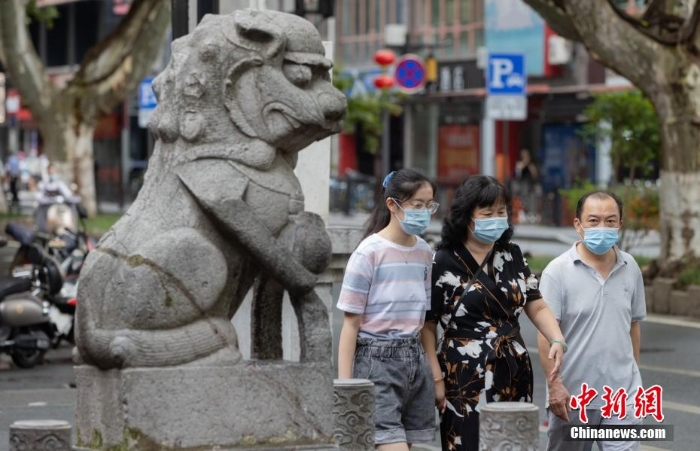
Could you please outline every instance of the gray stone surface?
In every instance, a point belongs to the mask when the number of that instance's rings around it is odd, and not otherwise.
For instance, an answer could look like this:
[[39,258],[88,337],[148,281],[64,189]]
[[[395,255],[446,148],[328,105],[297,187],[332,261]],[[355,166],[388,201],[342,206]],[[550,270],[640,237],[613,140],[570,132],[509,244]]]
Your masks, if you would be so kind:
[[480,411],[479,438],[479,451],[510,450],[535,451],[539,450],[538,407],[532,403],[512,402],[494,402],[483,406]]
[[67,421],[49,420],[27,420],[14,422],[10,427],[10,451],[70,451],[72,443],[71,425]]
[[672,290],[672,291],[669,297],[669,309],[667,313],[674,315],[680,315],[684,316],[688,315],[691,307],[688,294],[686,291],[676,290]]
[[658,313],[669,313],[669,308],[671,293],[676,280],[671,278],[656,277],[653,282],[652,286],[653,292],[653,312]]
[[[332,63],[324,57],[324,48],[315,26],[300,17],[274,11],[243,10],[230,15],[207,15],[191,34],[173,42],[170,65],[153,83],[159,102],[149,126],[157,141],[139,197],[88,257],[81,273],[76,327],[79,402],[77,423],[83,448],[102,449],[123,444],[131,450],[146,449],[137,443],[144,440],[157,450],[202,446],[297,446],[329,443],[333,428],[329,413],[332,409],[331,338],[327,309],[313,288],[330,261],[331,243],[320,216],[304,211],[304,196],[294,172],[298,152],[313,142],[339,131],[346,106],[344,95],[331,86],[328,71]],[[302,364],[243,362],[231,319],[252,287],[256,287],[252,309],[254,356],[269,361],[280,359],[281,292],[288,291],[297,316]]]
[[[333,399],[331,363],[252,363],[232,367],[201,367],[145,368],[103,371],[90,366],[76,366],[76,381],[79,387],[77,403],[76,445],[91,450],[122,446],[124,451],[197,449],[218,446],[225,449],[295,445],[334,446],[332,434],[333,422],[329,400]],[[157,444],[160,448],[148,448]]]
[[369,451],[375,448],[374,440],[375,436],[374,414],[375,410],[374,385],[371,381],[362,379],[335,379],[334,384],[334,400],[333,415],[335,419],[334,430],[334,435],[340,450],[345,451]]
[[688,300],[688,315],[693,317],[700,318],[700,286],[694,285],[688,286],[686,291],[688,295],[687,302]]
[[[270,11],[244,10],[228,16],[206,16],[193,33],[173,42],[173,59],[153,85],[160,101],[151,121],[151,131],[158,137],[142,191],[127,213],[102,239],[96,251],[90,254],[81,275],[78,314],[78,346],[83,362],[105,369],[129,367],[177,365],[206,358],[225,348],[213,359],[224,365],[240,361],[236,333],[228,322],[261,271],[292,293],[301,297],[311,290],[330,255],[329,239],[311,213],[304,212],[303,194],[293,171],[297,153],[312,142],[339,131],[346,104],[343,95],[332,87],[327,75],[331,62],[324,58],[322,42],[315,28],[307,21],[293,15]],[[300,235],[307,236],[290,250],[288,237],[295,239]]]

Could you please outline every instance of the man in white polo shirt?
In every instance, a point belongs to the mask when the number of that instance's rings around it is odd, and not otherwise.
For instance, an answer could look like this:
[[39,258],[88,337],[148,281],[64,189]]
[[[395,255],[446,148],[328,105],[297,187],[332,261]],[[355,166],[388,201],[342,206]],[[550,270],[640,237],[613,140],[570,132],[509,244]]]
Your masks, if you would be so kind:
[[[634,424],[641,424],[641,420],[634,416],[634,394],[642,384],[638,366],[641,338],[639,321],[645,320],[646,312],[643,281],[640,268],[632,256],[615,247],[622,224],[622,202],[613,194],[596,190],[583,196],[578,202],[574,227],[582,239],[566,252],[555,259],[544,270],[540,282],[540,291],[559,322],[569,349],[558,379],[547,382],[549,429],[548,451],[586,451],[592,448],[593,441],[565,441],[565,425],[582,425],[581,413],[585,413],[588,426]],[[585,412],[570,410],[571,395],[581,396],[583,383],[598,394],[585,407]],[[615,393],[625,392],[628,398],[617,396],[618,411],[605,418],[602,411],[606,386]],[[639,450],[640,441],[599,441],[598,446],[602,451]],[[549,374],[553,362],[547,359],[550,345],[540,333],[538,343],[540,358],[545,374]],[[626,417],[621,419],[620,410],[626,410]]]

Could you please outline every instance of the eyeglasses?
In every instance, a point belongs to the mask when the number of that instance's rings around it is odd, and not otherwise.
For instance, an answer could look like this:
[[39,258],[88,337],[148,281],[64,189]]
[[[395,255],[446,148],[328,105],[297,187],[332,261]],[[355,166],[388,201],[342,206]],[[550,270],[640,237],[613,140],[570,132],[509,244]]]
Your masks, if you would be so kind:
[[[420,202],[411,202],[409,205],[410,209],[415,210],[427,210],[432,216],[437,211],[439,207],[439,203],[432,202],[427,205]],[[394,198],[391,198],[398,207],[403,209],[401,206],[401,202]]]

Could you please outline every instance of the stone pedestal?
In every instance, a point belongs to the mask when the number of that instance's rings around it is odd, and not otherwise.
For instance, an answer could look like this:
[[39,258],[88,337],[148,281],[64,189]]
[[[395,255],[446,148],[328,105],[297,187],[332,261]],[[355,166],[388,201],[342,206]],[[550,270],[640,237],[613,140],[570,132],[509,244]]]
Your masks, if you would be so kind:
[[253,448],[260,449],[337,449],[333,441],[332,392],[332,369],[330,363],[248,362],[240,365],[224,367],[186,366],[167,368],[147,368],[101,371],[93,367],[79,366],[75,368],[78,390],[77,402],[76,449],[85,451],[116,449],[122,451],[169,450],[227,451]]
[[362,379],[335,379],[334,384],[334,398],[333,417],[335,418],[334,435],[341,451],[366,451],[374,450],[375,427],[374,422],[375,403],[374,396],[374,385],[371,381]]
[[658,313],[669,313],[670,299],[676,280],[671,278],[658,277],[654,279],[652,287],[653,293],[653,312]]
[[515,449],[526,451],[535,451],[539,449],[538,407],[532,403],[514,402],[496,402],[488,404],[481,408],[479,426],[479,451]]
[[72,442],[71,426],[68,422],[52,420],[29,420],[14,422],[10,427],[10,451],[70,451]]

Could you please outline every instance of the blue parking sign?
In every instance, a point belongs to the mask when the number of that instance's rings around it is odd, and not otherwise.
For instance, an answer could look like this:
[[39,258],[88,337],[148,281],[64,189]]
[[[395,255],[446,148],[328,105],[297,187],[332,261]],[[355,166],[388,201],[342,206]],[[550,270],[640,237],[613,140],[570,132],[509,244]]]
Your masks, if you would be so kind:
[[147,77],[139,84],[138,95],[139,109],[143,109],[150,110],[154,109],[157,105],[157,100],[154,93],[152,87],[152,83],[155,77]]
[[152,88],[152,83],[155,77],[147,77],[140,82],[138,89],[138,120],[139,126],[143,128],[147,127],[150,116],[157,106],[157,99]]
[[525,63],[523,54],[490,54],[488,59],[487,76],[487,95],[525,95],[527,86],[527,76],[525,72]]

